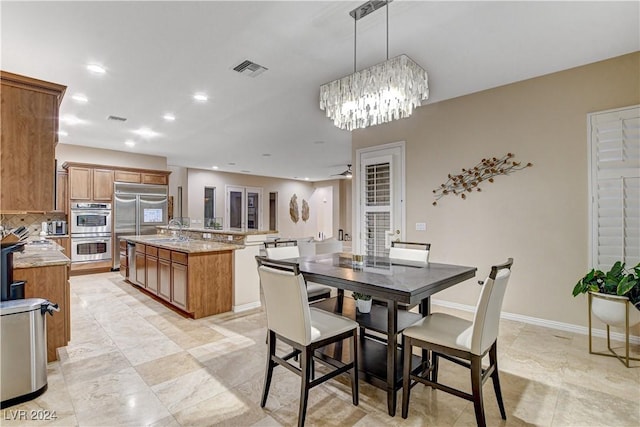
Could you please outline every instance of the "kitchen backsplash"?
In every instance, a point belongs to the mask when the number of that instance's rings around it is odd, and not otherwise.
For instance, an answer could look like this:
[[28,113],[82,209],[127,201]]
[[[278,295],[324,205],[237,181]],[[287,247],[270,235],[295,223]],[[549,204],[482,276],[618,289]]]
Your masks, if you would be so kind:
[[50,213],[46,214],[0,214],[0,225],[6,230],[13,229],[22,226],[29,228],[29,235],[36,236],[41,232],[41,226],[42,222],[56,221],[60,220],[63,221],[67,219],[65,213]]

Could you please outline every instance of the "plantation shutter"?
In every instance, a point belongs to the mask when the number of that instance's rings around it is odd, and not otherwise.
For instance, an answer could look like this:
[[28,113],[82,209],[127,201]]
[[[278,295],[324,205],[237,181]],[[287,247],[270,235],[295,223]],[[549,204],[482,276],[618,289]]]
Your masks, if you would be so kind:
[[363,209],[365,230],[365,254],[369,256],[388,256],[388,250],[385,245],[386,237],[391,231],[392,214],[391,173],[391,160],[388,161],[372,163],[363,165]]
[[616,261],[621,260],[631,267],[640,262],[640,105],[618,110],[589,114],[591,153],[591,185],[592,205],[591,209],[592,227],[592,264],[595,269],[608,270]]

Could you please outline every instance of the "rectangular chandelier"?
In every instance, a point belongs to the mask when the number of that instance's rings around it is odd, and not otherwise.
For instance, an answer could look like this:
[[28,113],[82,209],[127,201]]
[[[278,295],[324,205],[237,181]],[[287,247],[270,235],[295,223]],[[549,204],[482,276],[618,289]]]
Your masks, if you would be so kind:
[[320,109],[326,111],[326,116],[331,119],[336,127],[350,131],[356,129],[376,125],[411,116],[415,108],[421,106],[423,100],[427,100],[429,95],[427,72],[409,57],[403,54],[324,85],[320,86]]

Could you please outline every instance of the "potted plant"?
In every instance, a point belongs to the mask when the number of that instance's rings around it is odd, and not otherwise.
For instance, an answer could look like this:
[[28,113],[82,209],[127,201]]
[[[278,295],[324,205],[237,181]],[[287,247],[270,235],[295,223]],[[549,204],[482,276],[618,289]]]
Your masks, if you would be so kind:
[[608,272],[593,269],[577,282],[573,290],[573,296],[589,292],[593,298],[591,310],[594,315],[608,325],[623,326],[626,320],[626,302],[632,305],[640,311],[640,263],[631,269],[625,268],[625,264],[618,260]]
[[370,313],[372,304],[372,299],[371,295],[369,295],[357,292],[352,292],[352,296],[356,302],[356,306],[358,310],[362,313]]

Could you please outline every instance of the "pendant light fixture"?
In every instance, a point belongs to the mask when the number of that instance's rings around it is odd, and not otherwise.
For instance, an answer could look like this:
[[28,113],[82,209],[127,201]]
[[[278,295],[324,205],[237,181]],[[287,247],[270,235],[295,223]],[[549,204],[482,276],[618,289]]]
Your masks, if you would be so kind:
[[[415,108],[421,106],[423,101],[429,98],[428,77],[426,71],[405,54],[389,59],[388,38],[389,34],[388,17],[389,1],[368,1],[349,13],[354,19],[354,73],[345,77],[320,86],[320,109],[325,111],[327,117],[331,119],[336,127],[350,131],[354,129],[367,127],[411,116]],[[357,21],[382,7],[386,8],[387,14],[386,49],[388,60],[357,72],[356,61]]]

